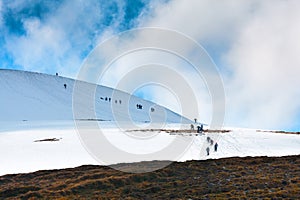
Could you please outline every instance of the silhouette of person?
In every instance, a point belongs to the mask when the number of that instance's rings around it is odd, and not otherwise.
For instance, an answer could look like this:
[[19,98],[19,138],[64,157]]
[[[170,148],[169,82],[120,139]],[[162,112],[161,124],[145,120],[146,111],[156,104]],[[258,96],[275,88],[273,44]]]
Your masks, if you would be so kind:
[[208,143],[212,140],[211,139],[210,137],[207,137],[207,141]]
[[191,124],[191,130],[194,130],[194,126],[195,125]]
[[208,147],[206,148],[207,156],[209,156],[210,150],[210,148]]
[[216,142],[214,146],[214,149],[216,153],[218,148],[218,143]]

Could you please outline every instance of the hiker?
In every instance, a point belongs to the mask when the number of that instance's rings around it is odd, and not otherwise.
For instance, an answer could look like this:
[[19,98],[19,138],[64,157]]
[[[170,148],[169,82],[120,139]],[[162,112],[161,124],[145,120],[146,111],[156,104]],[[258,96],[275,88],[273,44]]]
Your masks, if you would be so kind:
[[58,73],[56,73],[56,76],[58,76]]
[[209,143],[211,139],[210,137],[207,137],[207,142]]
[[217,141],[214,146],[214,149],[216,153],[217,151],[218,145]]
[[137,109],[142,109],[142,105],[139,104],[135,105],[137,106]]
[[194,130],[194,126],[195,125],[191,124],[191,130]]
[[202,133],[203,129],[203,125],[199,126],[197,126],[197,133]]
[[107,99],[109,98],[105,97],[105,101],[109,100]]
[[67,88],[67,84],[64,84],[64,88],[66,89]]
[[206,148],[207,156],[209,156],[210,148],[208,147]]
[[108,102],[111,102],[111,98],[107,99],[110,101]]
[[119,101],[120,105],[122,102],[120,99]]
[[197,124],[197,119],[195,117],[194,122],[195,120],[195,124]]
[[212,146],[214,142],[211,138],[210,143]]

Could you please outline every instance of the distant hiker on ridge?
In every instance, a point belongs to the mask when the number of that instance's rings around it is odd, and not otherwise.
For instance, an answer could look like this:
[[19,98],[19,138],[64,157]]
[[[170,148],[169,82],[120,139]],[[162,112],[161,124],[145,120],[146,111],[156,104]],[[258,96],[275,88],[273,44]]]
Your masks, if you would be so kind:
[[64,88],[66,89],[67,88],[67,84],[64,84]]

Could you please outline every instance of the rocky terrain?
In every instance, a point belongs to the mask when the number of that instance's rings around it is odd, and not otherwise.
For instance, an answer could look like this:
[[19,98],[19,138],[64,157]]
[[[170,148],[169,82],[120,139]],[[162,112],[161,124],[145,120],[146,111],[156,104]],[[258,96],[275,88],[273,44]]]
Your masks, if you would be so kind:
[[[98,166],[88,165],[75,168],[57,170],[39,171],[27,174],[23,174],[7,175],[0,177],[0,199],[229,199],[227,198],[236,199],[262,198],[271,199],[300,199],[300,156],[288,156],[286,157],[261,157],[227,158],[214,160],[179,162],[175,162],[165,168],[149,173],[128,173],[116,170],[107,166]],[[160,165],[164,161],[154,161],[129,164],[121,164],[113,166],[123,170],[135,169],[141,172],[147,167]]]

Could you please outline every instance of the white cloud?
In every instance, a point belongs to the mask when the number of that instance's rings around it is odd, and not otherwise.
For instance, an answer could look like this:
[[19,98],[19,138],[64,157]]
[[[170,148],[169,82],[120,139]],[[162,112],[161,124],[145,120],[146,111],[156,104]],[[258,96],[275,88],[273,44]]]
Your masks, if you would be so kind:
[[196,39],[201,42],[209,41],[210,44],[229,42],[233,39],[239,30],[239,28],[243,26],[255,11],[256,8],[259,1],[255,0],[251,1],[245,1],[227,0],[223,1],[211,0],[174,0],[167,4],[159,5],[161,4],[156,5],[154,11],[154,18],[146,19],[140,22],[140,26],[149,26],[169,28],[187,34],[187,35]]
[[[7,34],[5,38],[6,43],[5,48],[11,54],[14,59],[14,64],[22,66],[26,70],[53,73],[57,71],[66,76],[72,77],[76,77],[79,68],[84,57],[96,43],[98,39],[102,35],[102,31],[105,32],[106,27],[103,25],[110,16],[106,16],[106,10],[111,8],[105,8],[106,3],[95,1],[83,1],[77,0],[75,1],[65,1],[61,4],[57,5],[53,3],[50,13],[45,15],[42,19],[33,17],[26,18],[22,18],[26,35],[21,35],[23,36]],[[123,7],[122,3],[118,3],[116,13],[108,29],[115,29],[122,20],[123,14]],[[24,6],[25,1],[10,2],[7,7],[15,11],[21,10]]]
[[[8,50],[12,53],[15,58],[15,63],[23,66],[27,70],[34,70],[37,68],[43,71],[49,67],[50,68],[56,67],[57,68],[61,67],[62,62],[60,64],[59,59],[66,55],[64,54],[71,46],[66,39],[66,37],[62,31],[53,29],[53,27],[46,25],[41,24],[40,20],[36,19],[31,19],[24,22],[24,27],[28,35],[19,37],[15,36],[10,38],[7,42],[6,46]],[[55,59],[57,63],[53,62]]]
[[228,81],[228,94],[229,100],[228,104],[230,107],[229,120],[237,120],[242,113],[241,125],[248,125],[253,127],[257,126],[270,128],[271,127],[281,127],[285,128],[292,127],[297,119],[296,117],[300,110],[300,102],[296,99],[300,99],[300,91],[298,87],[300,80],[298,76],[300,73],[300,57],[297,55],[300,51],[300,40],[298,39],[300,32],[300,1],[277,1],[275,2],[264,2],[257,13],[240,33],[225,57],[230,65],[234,75]]
[[212,54],[216,51],[221,51],[222,57],[214,58],[222,61],[220,67],[225,84],[227,100],[226,121],[228,125],[239,126],[246,126],[256,128],[293,128],[293,124],[299,120],[295,117],[300,114],[299,89],[300,79],[296,76],[300,75],[300,42],[298,38],[300,34],[300,2],[296,0],[253,1],[237,1],[233,0],[221,1],[198,0],[190,1],[174,0],[167,4],[162,5],[155,5],[155,12],[151,18],[143,18],[140,22],[140,26],[152,26],[173,29],[192,37],[209,49]]

